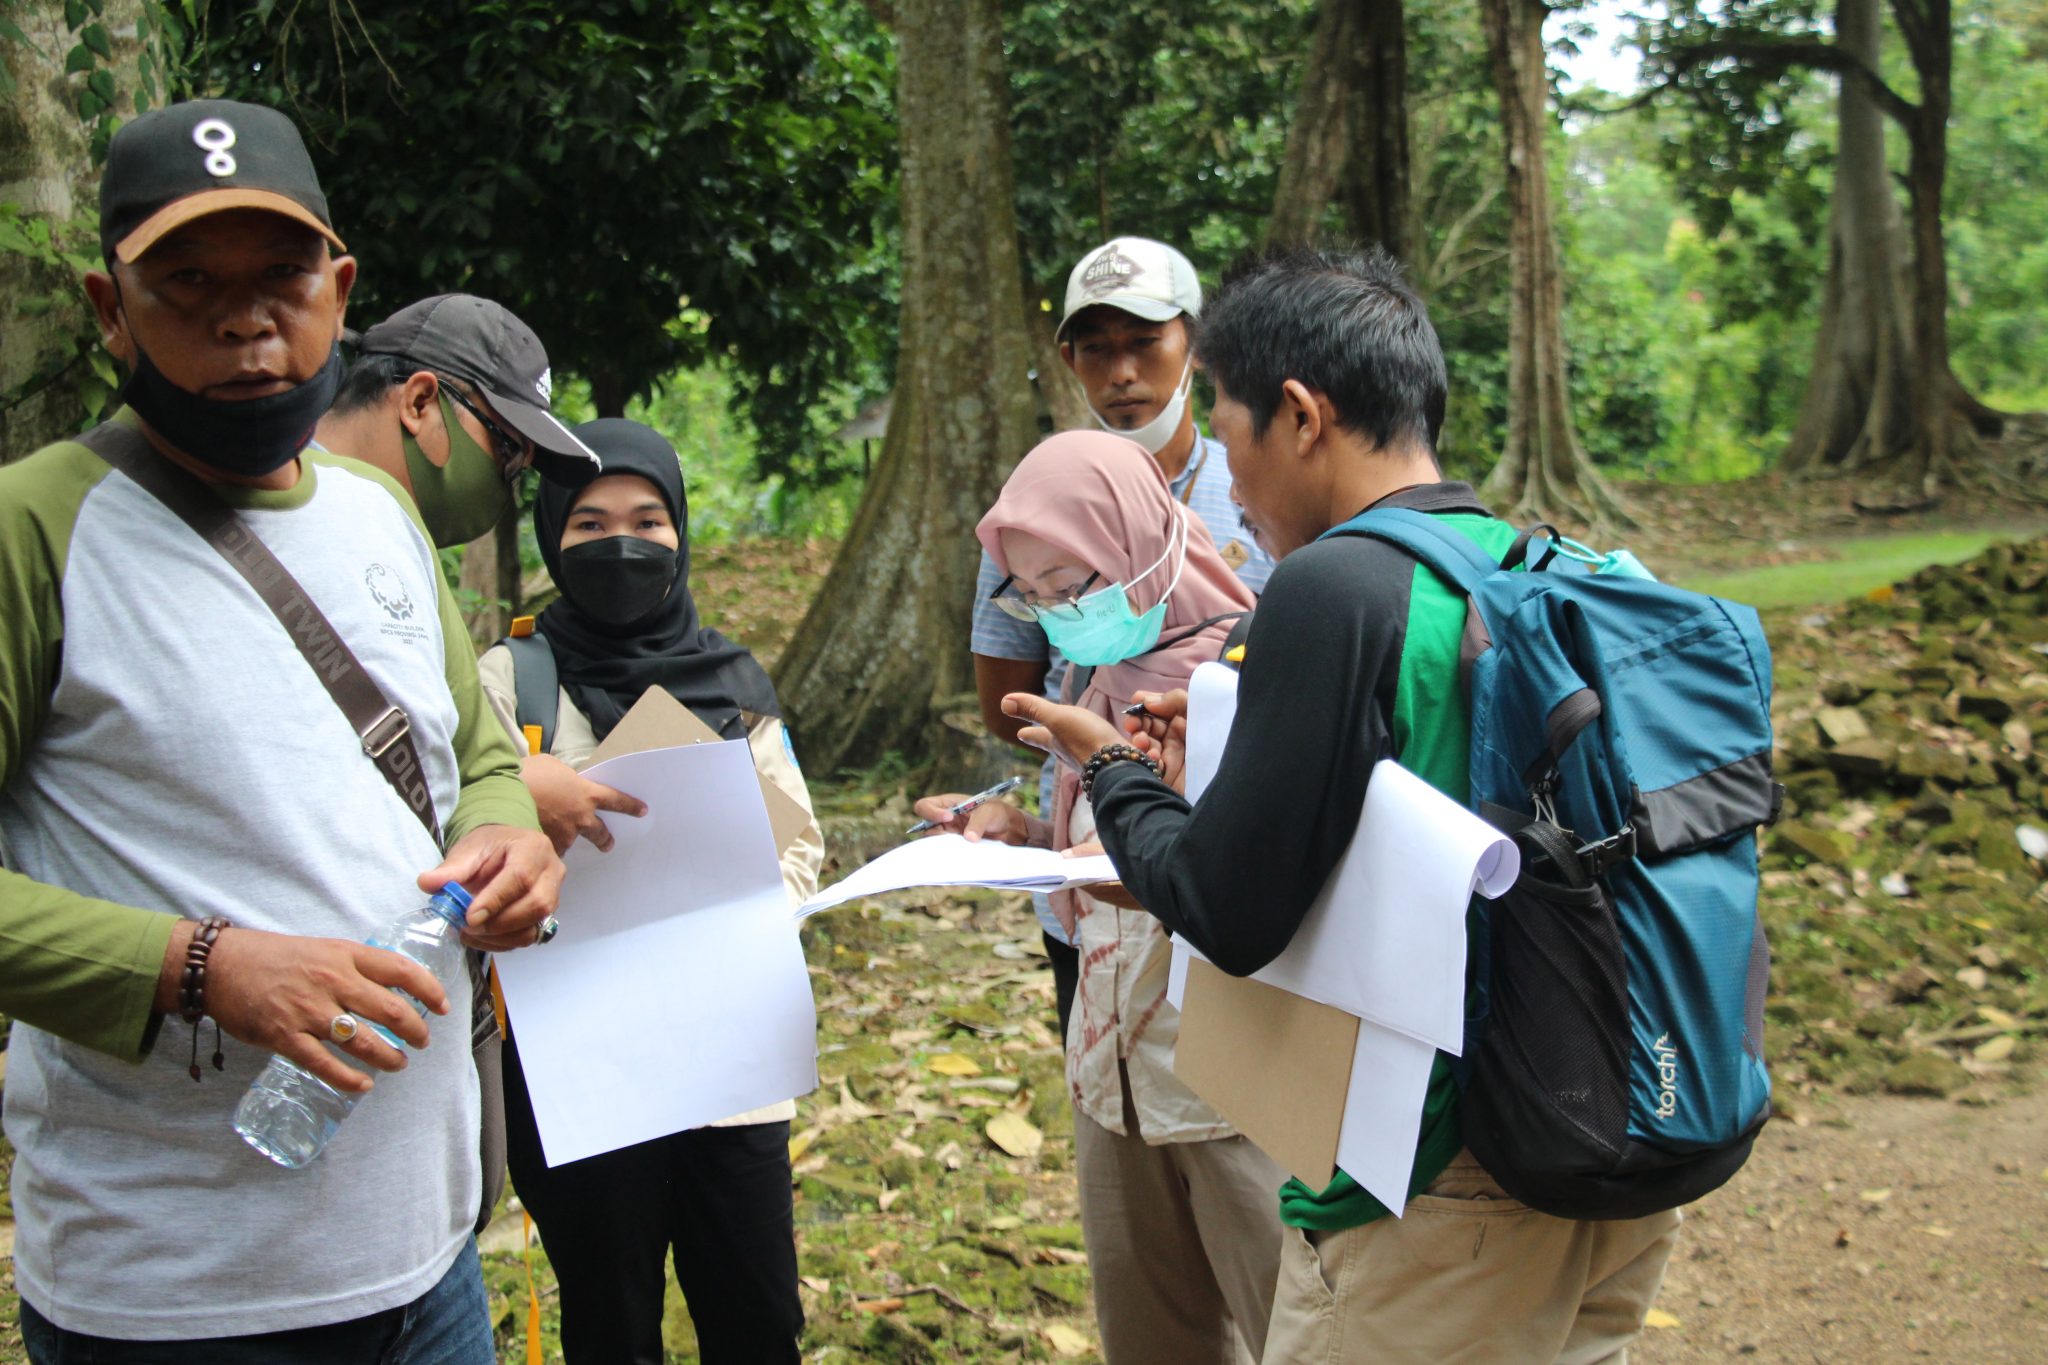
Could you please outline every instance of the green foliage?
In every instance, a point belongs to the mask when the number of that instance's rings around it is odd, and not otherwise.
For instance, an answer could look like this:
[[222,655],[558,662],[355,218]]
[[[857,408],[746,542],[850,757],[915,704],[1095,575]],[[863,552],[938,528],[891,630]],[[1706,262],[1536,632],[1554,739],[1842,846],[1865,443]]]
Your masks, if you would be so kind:
[[2012,0],[1982,0],[1975,12],[1957,17],[1955,116],[1949,134],[1950,161],[1945,219],[1950,269],[1952,361],[1966,384],[2013,408],[2048,408],[2048,237],[2048,97],[2048,26],[2037,6]]
[[44,286],[15,300],[18,317],[37,317],[53,312],[76,314],[68,341],[52,350],[42,368],[0,398],[0,413],[12,408],[60,382],[68,384],[78,399],[78,428],[97,422],[121,382],[114,363],[100,346],[96,325],[88,310],[81,308],[77,281],[86,271],[97,268],[97,214],[88,210],[61,224],[46,214],[28,212],[11,203],[0,203],[0,255],[29,261],[28,277]]
[[[761,465],[799,480],[823,476],[844,452],[817,441],[803,414],[838,383],[873,384],[894,310],[887,255],[892,45],[861,9],[818,0],[652,4],[645,0],[592,0],[569,11],[544,0],[437,0],[361,9],[332,0],[325,7],[260,3],[214,19],[204,76],[221,93],[273,103],[291,112],[309,135],[339,227],[364,264],[356,316],[374,318],[423,295],[461,289],[501,300],[535,327],[562,369],[584,374],[607,412],[679,369],[722,357],[758,433]],[[676,325],[688,308],[704,325]]]
[[1006,27],[1020,237],[1027,281],[1059,306],[1066,275],[1081,255],[1109,237],[1126,233],[1158,238],[1183,248],[1212,288],[1226,263],[1258,241],[1271,202],[1305,43],[1314,19],[1314,1],[1170,0],[1149,6],[1075,5],[1063,0],[1009,0]]
[[[737,538],[772,536],[837,538],[848,529],[861,492],[861,478],[851,474],[828,484],[800,483],[778,474],[759,477],[759,436],[742,408],[734,404],[735,380],[726,367],[715,364],[676,372],[661,379],[647,396],[633,400],[625,415],[657,430],[677,448],[690,506],[690,538],[693,544],[714,544]],[[576,380],[557,395],[556,409],[567,422],[593,418],[587,384]],[[836,404],[809,413],[826,432],[846,417]]]

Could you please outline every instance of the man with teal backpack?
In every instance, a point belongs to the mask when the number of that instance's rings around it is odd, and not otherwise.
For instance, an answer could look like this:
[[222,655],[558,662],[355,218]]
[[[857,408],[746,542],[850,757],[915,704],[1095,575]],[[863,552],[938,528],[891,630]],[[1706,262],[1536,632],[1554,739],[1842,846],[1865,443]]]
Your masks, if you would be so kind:
[[[1085,775],[1103,841],[1136,899],[1226,971],[1249,975],[1285,949],[1355,832],[1373,764],[1387,756],[1517,833],[1527,869],[1511,900],[1473,917],[1468,1035],[1462,1058],[1439,1054],[1425,1098],[1409,1201],[1391,1211],[1341,1173],[1321,1191],[1292,1181],[1280,1194],[1287,1235],[1265,1362],[1619,1362],[1641,1327],[1678,1234],[1676,1205],[1717,1184],[1738,1166],[1768,1106],[1746,995],[1760,996],[1761,936],[1754,932],[1754,823],[1769,817],[1768,659],[1750,613],[1641,579],[1567,569],[1550,545],[1491,517],[1467,485],[1443,481],[1433,453],[1447,391],[1443,358],[1425,308],[1385,254],[1299,251],[1263,261],[1225,283],[1198,348],[1218,388],[1214,417],[1248,521],[1279,563],[1254,618],[1243,663],[1237,717],[1217,775],[1193,808],[1151,766],[1175,773],[1172,741],[1134,748],[1099,718],[1018,694],[1004,704]],[[1645,691],[1703,739],[1692,747],[1666,724],[1635,753]],[[1636,620],[1621,586],[1666,597],[1616,649],[1598,631]],[[1711,943],[1689,945],[1675,927],[1703,923]],[[1726,676],[1701,680],[1696,644]],[[1185,703],[1179,695],[1146,703],[1169,716]],[[1711,700],[1726,723],[1697,723]]]

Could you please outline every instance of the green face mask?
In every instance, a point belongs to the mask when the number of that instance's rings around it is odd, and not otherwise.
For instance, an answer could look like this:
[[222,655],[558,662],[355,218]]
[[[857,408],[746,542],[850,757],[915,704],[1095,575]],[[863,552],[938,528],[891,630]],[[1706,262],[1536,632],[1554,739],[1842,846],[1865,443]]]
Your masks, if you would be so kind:
[[513,504],[512,491],[491,453],[473,439],[459,421],[454,403],[444,393],[437,396],[450,444],[446,465],[435,466],[409,432],[403,436],[403,447],[414,498],[429,534],[438,547],[464,545],[490,530]]

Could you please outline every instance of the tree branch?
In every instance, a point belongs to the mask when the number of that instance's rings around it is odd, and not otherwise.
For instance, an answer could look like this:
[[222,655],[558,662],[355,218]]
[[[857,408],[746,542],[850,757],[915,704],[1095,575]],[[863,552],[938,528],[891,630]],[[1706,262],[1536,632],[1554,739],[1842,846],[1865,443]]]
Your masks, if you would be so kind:
[[1921,109],[1884,81],[1880,74],[1830,41],[1815,39],[1768,39],[1725,37],[1702,40],[1671,49],[1664,55],[1671,68],[1664,77],[1622,105],[1589,111],[1603,116],[1634,111],[1647,106],[1697,68],[1728,57],[1766,74],[1780,74],[1795,67],[1829,71],[1860,82],[1879,108],[1910,132]]
[[1890,8],[1916,69],[1923,66],[1930,25],[1930,16],[1911,0],[1891,0]]

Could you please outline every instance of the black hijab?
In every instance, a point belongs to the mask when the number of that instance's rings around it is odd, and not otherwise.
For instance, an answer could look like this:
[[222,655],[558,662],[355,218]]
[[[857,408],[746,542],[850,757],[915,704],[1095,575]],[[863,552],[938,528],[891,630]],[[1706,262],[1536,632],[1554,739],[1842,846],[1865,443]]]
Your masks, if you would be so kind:
[[576,427],[574,434],[603,459],[602,475],[638,474],[658,489],[670,511],[681,544],[674,583],[659,608],[625,628],[610,626],[577,607],[561,571],[561,540],[579,492],[543,479],[534,505],[536,534],[547,568],[563,592],[540,616],[537,625],[553,649],[562,683],[602,740],[650,686],[661,686],[725,739],[745,736],[741,712],[779,716],[779,701],[769,677],[749,651],[701,623],[689,586],[690,554],[686,498],[677,453],[657,432],[637,422],[610,417]]

